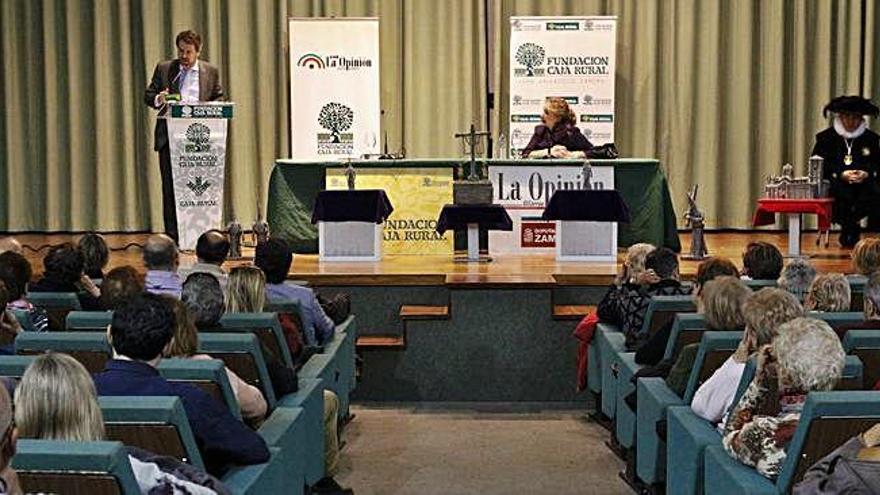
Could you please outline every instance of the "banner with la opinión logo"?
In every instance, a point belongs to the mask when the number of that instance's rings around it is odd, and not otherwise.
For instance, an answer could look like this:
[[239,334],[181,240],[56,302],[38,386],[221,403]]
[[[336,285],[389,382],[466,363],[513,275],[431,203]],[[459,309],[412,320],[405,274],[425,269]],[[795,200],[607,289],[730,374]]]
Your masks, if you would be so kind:
[[518,156],[528,143],[541,119],[544,101],[548,97],[563,97],[577,116],[577,126],[593,145],[614,142],[614,117],[616,40],[617,17],[613,16],[589,16],[585,17],[510,17],[510,73],[509,138],[510,156]]
[[223,208],[226,149],[228,122],[233,113],[233,103],[210,102],[190,104],[171,104],[170,117],[167,121],[170,147],[170,154],[179,237],[180,249],[194,249],[199,235],[208,230],[221,227]]
[[290,82],[290,132],[292,158],[332,160],[379,153],[380,131],[379,18],[290,18],[288,22]]

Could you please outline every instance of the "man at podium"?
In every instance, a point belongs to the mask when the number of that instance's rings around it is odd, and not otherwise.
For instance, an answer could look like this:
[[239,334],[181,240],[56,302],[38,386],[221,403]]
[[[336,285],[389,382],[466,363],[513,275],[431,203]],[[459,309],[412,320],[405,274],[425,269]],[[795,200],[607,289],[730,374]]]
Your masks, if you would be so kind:
[[159,153],[163,200],[163,218],[166,233],[177,242],[178,234],[168,133],[165,118],[168,108],[168,102],[174,101],[191,102],[222,100],[224,96],[217,67],[199,59],[200,50],[202,42],[200,35],[192,30],[187,30],[179,33],[176,38],[177,59],[160,62],[156,66],[149,85],[145,90],[144,101],[150,107],[159,110],[154,136],[154,149]]

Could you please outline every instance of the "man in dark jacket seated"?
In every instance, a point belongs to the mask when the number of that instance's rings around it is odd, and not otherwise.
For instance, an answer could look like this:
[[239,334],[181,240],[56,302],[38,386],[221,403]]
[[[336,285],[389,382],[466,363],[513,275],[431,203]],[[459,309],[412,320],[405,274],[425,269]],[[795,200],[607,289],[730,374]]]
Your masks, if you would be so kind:
[[44,271],[42,278],[28,287],[29,292],[55,292],[76,293],[82,309],[88,311],[104,310],[99,301],[100,291],[91,280],[84,273],[84,257],[77,247],[70,243],[65,243],[60,245],[52,247],[43,259]]
[[232,415],[226,406],[198,388],[188,384],[172,383],[161,377],[156,369],[173,336],[174,317],[172,309],[159,295],[143,294],[132,299],[114,312],[108,336],[114,351],[114,359],[108,362],[103,372],[94,376],[98,396],[176,396],[181,399],[195,439],[204,458],[207,471],[216,476],[222,475],[228,465],[246,465],[267,462],[270,456],[267,446],[261,437]]

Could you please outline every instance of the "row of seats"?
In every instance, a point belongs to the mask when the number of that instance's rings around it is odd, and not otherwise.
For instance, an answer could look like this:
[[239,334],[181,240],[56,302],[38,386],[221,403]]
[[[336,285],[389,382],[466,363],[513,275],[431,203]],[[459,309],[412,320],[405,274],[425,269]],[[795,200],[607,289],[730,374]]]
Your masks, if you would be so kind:
[[[655,296],[649,305],[643,329],[650,334],[673,320],[672,330],[665,352],[666,359],[675,355],[686,345],[699,342],[699,349],[683,398],[674,393],[662,378],[640,378],[635,386],[631,379],[640,368],[635,362],[634,353],[625,352],[623,334],[613,326],[600,323],[589,349],[588,389],[597,396],[597,410],[611,421],[612,442],[626,452],[637,480],[650,487],[665,486],[666,492],[678,494],[703,493],[703,486],[712,486],[713,493],[721,487],[723,493],[785,493],[810,465],[854,435],[880,420],[880,392],[862,392],[880,379],[880,330],[850,330],[844,335],[843,346],[847,354],[844,377],[836,392],[811,393],[795,438],[791,445],[785,469],[775,485],[761,475],[730,457],[721,447],[721,436],[712,425],[692,413],[689,405],[697,389],[736,350],[743,333],[706,331],[704,316],[697,314],[691,296]],[[834,328],[856,324],[865,320],[862,312],[816,313],[810,316],[825,320]],[[754,362],[747,369],[739,388],[742,394],[754,375]],[[637,386],[637,405],[635,413],[624,400]],[[855,278],[853,292],[865,287]],[[665,421],[667,426],[664,432],[657,427]],[[831,419],[836,415],[846,420]]]
[[[304,485],[312,485],[324,476],[323,389],[333,390],[340,399],[340,421],[348,415],[350,393],[355,389],[355,317],[351,316],[338,326],[333,340],[325,345],[321,353],[312,354],[298,371],[299,391],[275,398],[263,351],[276,353],[286,365],[294,366],[276,311],[299,312],[298,304],[285,302],[270,304],[271,312],[226,314],[216,329],[199,334],[199,353],[211,355],[216,361],[165,359],[160,362],[159,371],[167,380],[188,382],[201,388],[228,406],[235,415],[240,417],[238,406],[223,365],[263,392],[271,412],[257,430],[270,447],[271,460],[263,465],[239,467],[229,472],[222,481],[235,493],[301,493]],[[31,486],[45,492],[70,490],[72,471],[84,470],[80,466],[91,466],[89,478],[98,473],[117,481],[116,490],[106,493],[138,493],[127,462],[119,463],[122,444],[136,446],[158,454],[169,455],[203,468],[183,407],[177,397],[101,397],[99,401],[103,412],[109,439],[119,441],[90,444],[60,445],[64,442],[30,440],[21,442],[14,464]],[[38,303],[64,317],[66,332],[23,332],[14,339],[16,356],[0,356],[0,377],[19,378],[35,355],[49,350],[68,353],[78,360],[91,372],[100,372],[113,353],[105,334],[113,312],[79,312],[68,294],[43,294]],[[102,483],[96,479],[81,479],[83,483]],[[67,487],[57,491],[53,486]]]

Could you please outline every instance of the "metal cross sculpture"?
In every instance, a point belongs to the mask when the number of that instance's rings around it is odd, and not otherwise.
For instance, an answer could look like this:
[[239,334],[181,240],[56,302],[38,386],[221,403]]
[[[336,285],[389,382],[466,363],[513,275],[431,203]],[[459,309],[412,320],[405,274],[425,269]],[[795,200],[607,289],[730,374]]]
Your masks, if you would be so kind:
[[705,259],[708,252],[704,237],[704,215],[699,209],[696,203],[696,199],[699,186],[695,184],[692,189],[688,194],[689,207],[685,217],[687,227],[691,228],[692,240],[690,252],[686,255],[682,256],[683,259],[697,260]]
[[476,169],[476,148],[480,138],[489,136],[491,133],[483,131],[479,132],[475,130],[474,124],[471,124],[469,133],[457,133],[453,136],[458,139],[463,139],[466,145],[469,146],[470,160],[470,169],[467,180],[472,181],[476,181],[480,179]]

